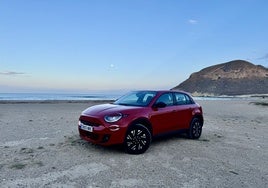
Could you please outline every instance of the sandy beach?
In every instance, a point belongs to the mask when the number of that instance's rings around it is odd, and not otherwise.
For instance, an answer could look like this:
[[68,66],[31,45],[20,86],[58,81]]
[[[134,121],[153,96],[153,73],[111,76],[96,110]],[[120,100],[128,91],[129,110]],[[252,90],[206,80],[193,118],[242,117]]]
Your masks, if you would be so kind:
[[43,102],[0,102],[0,187],[186,187],[268,187],[268,107],[251,103],[256,99],[248,100],[215,100],[197,101],[203,106],[205,122],[200,140],[191,140],[182,135],[174,135],[155,139],[146,153],[141,155],[128,155],[119,147],[104,147],[92,145],[80,139],[77,130],[77,124],[80,113],[86,108],[99,102],[80,101],[72,102],[65,101]]

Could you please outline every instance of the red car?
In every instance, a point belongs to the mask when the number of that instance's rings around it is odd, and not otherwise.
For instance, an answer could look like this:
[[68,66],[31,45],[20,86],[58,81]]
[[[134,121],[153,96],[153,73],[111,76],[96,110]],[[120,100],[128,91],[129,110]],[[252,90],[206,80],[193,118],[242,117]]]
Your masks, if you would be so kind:
[[104,145],[123,144],[127,153],[134,154],[140,154],[146,151],[149,147],[153,136],[174,131],[184,131],[188,134],[189,138],[196,139],[201,136],[203,121],[202,107],[194,101],[190,95],[184,92],[170,91],[133,91],[123,96],[111,104],[105,104],[92,106],[83,111],[79,119],[78,128],[81,138],[95,144]]

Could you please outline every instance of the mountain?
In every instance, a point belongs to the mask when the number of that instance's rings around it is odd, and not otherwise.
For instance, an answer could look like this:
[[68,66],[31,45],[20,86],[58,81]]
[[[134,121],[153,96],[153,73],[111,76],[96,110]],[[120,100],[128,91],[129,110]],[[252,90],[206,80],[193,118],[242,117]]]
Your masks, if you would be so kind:
[[249,62],[242,60],[235,60],[229,62],[216,65],[205,68],[198,72],[192,74],[188,79],[172,89],[173,90],[183,90],[191,93],[196,96],[208,96],[231,95],[239,95],[262,94],[268,94],[268,69],[260,65],[255,65]]

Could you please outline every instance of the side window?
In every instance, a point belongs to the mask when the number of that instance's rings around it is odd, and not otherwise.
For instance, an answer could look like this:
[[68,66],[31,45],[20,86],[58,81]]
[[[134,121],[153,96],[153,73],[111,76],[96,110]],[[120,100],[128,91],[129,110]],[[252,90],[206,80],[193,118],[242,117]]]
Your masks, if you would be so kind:
[[186,102],[186,98],[184,94],[179,93],[175,93],[176,105],[183,105],[188,104]]
[[192,99],[187,95],[185,95],[187,104],[193,104],[194,103]]
[[157,103],[162,102],[166,104],[168,106],[170,106],[174,104],[173,101],[173,97],[171,93],[166,93],[162,95],[161,95],[156,102]]
[[154,96],[154,94],[149,93],[147,94],[143,97],[143,103],[145,103],[147,105],[150,103]]
[[175,93],[176,105],[181,105],[192,104],[193,103],[189,96],[181,93]]

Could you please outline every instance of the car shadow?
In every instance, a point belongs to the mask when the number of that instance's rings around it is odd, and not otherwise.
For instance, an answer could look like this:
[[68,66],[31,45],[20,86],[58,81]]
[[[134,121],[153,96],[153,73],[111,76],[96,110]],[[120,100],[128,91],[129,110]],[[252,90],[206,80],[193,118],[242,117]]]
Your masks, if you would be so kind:
[[119,153],[123,153],[125,152],[124,149],[123,145],[118,144],[118,145],[105,146],[89,143],[91,142],[86,142],[85,140],[86,144],[85,142],[85,148],[88,149],[94,149],[100,152],[107,153],[112,153],[114,154]]
[[168,141],[176,139],[188,139],[188,137],[186,133],[176,132],[172,132],[163,134],[160,135],[154,136],[152,140],[152,144],[157,144],[159,143]]

